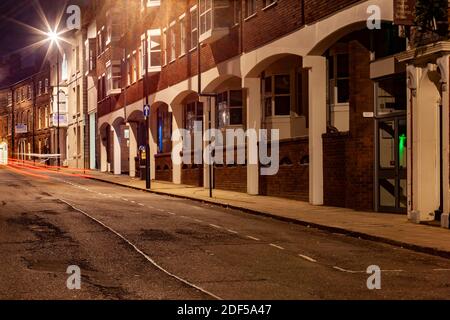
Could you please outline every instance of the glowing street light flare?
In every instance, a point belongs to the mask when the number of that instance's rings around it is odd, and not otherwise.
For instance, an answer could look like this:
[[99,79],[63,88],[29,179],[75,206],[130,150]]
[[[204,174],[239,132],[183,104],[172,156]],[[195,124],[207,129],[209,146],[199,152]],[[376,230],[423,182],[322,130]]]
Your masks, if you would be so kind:
[[59,35],[55,31],[51,31],[47,33],[48,39],[53,42],[57,42],[59,39]]

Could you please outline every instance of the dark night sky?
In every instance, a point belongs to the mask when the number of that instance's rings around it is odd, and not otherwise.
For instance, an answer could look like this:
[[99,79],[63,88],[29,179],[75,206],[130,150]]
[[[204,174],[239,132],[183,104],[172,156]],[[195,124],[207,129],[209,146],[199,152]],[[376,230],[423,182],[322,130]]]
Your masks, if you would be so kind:
[[35,43],[43,39],[43,35],[35,34],[30,30],[9,19],[14,19],[35,27],[41,30],[46,30],[45,24],[39,16],[35,6],[40,5],[50,24],[54,23],[58,14],[64,10],[68,4],[77,4],[82,1],[77,0],[0,0],[0,56],[8,55],[19,50],[22,56],[25,65],[34,64],[36,58],[45,54],[46,48],[45,46],[39,50],[20,50],[21,49],[33,43]]
[[[15,19],[27,24],[32,25],[40,29],[43,29],[43,24],[41,20],[38,16],[33,4],[34,0],[3,0],[0,5],[0,13],[1,17],[0,24],[0,43],[2,44],[0,47],[0,55],[7,55],[10,53],[25,47],[34,42],[38,41],[38,36],[33,34],[30,30],[10,20],[11,19]],[[49,10],[49,3],[58,4],[63,4],[64,1],[55,0],[51,1],[45,0],[39,0],[46,14],[53,15],[54,9]],[[24,61],[31,60],[25,58],[34,56],[37,52],[33,51],[25,51],[21,50],[21,53],[24,57]]]

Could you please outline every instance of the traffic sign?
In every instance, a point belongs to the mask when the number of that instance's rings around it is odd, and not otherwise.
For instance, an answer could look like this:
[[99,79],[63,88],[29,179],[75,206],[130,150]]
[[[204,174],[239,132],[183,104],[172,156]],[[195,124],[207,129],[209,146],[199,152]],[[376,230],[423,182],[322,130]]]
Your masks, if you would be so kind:
[[150,106],[146,104],[145,106],[144,104],[143,111],[144,117],[149,117],[150,115]]

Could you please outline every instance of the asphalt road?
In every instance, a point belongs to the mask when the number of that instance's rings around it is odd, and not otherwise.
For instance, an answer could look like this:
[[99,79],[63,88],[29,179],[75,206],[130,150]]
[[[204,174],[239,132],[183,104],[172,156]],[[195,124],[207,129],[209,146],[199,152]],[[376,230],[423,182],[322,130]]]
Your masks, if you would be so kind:
[[[278,299],[450,299],[450,260],[370,241],[363,240],[187,200],[156,195],[78,177],[28,168],[0,167],[0,299]],[[65,272],[70,265],[79,266],[81,271],[81,290],[69,290],[65,284],[69,275]],[[366,271],[371,264],[381,267],[381,289],[368,290],[366,282],[369,276]]]

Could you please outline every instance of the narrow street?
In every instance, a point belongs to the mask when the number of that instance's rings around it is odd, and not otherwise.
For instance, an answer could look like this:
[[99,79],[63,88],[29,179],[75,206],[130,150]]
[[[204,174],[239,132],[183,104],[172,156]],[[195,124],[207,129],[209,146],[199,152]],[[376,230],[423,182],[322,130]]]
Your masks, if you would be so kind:
[[[0,299],[278,299],[387,299],[391,298],[412,299],[447,298],[450,294],[450,261],[444,259],[391,246],[331,233],[191,201],[156,195],[59,173],[28,168],[1,166],[0,171],[0,252],[1,256]],[[381,290],[369,290],[365,284],[370,275],[365,272],[369,265],[377,265],[382,269]],[[71,265],[80,266],[82,277],[81,290],[68,290],[66,268]]]

